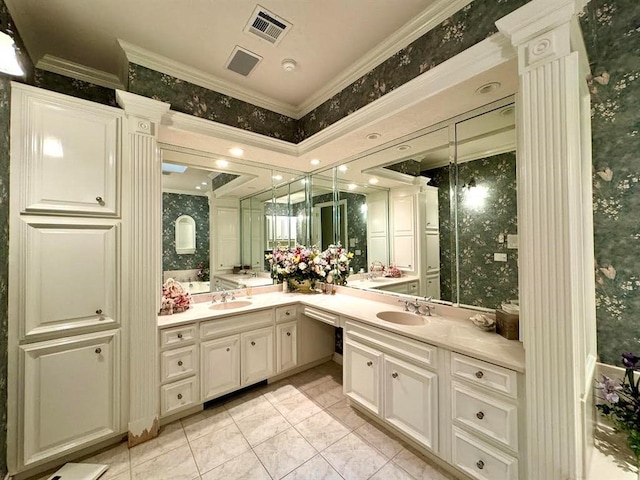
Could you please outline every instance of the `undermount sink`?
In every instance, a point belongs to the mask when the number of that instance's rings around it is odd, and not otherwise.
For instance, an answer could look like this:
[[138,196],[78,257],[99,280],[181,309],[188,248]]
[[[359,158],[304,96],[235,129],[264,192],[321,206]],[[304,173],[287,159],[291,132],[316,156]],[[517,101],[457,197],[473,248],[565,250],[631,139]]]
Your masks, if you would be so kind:
[[400,311],[385,311],[379,312],[376,316],[380,319],[389,322],[405,325],[423,325],[429,321],[422,316],[414,313]]
[[251,301],[243,300],[239,300],[237,301],[230,301],[211,305],[209,308],[213,310],[228,310],[249,306],[253,303]]

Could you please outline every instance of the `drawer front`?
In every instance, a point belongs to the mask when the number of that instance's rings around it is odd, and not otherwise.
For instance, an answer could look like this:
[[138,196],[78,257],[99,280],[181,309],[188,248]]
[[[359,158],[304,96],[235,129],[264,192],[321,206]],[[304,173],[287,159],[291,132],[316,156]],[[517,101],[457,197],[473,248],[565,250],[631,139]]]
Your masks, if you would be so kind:
[[276,323],[288,322],[297,319],[297,310],[296,306],[287,306],[283,307],[276,308],[275,312],[276,318]]
[[161,330],[160,337],[160,348],[173,347],[183,344],[189,344],[194,342],[196,338],[196,325],[192,324],[174,328]]
[[195,345],[174,349],[162,352],[161,357],[161,383],[175,380],[179,378],[191,375],[197,373],[197,349]]
[[454,427],[452,441],[452,463],[458,468],[466,473],[474,479],[483,480],[517,480],[518,476],[518,463],[517,459],[501,452],[486,444],[474,437],[465,433]]
[[309,307],[304,307],[303,312],[306,316],[333,326],[340,326],[339,316],[333,314],[328,312]]
[[255,329],[268,326],[273,325],[274,321],[274,314],[273,309],[270,309],[261,311],[236,315],[219,319],[203,322],[200,326],[200,339],[220,337]]
[[346,321],[345,328],[347,337],[362,343],[367,344],[393,354],[399,358],[428,367],[433,368],[437,368],[437,347],[432,346],[403,336],[385,332],[378,328],[365,326],[351,321]]
[[451,360],[452,375],[456,378],[463,379],[477,385],[479,385],[497,392],[505,394],[513,398],[517,398],[517,376],[516,372],[502,367],[456,353],[452,353]]
[[483,394],[459,384],[453,382],[452,389],[452,398],[453,402],[452,419],[472,430],[486,435],[506,446],[517,452],[518,446],[517,423],[517,406]]
[[181,410],[195,405],[199,403],[198,384],[196,376],[190,378],[169,384],[161,387],[161,416],[167,416]]

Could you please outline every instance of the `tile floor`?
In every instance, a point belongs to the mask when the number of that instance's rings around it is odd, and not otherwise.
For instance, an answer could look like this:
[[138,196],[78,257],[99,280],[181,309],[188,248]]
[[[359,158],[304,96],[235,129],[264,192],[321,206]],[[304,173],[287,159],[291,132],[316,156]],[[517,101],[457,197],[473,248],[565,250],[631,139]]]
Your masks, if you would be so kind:
[[283,478],[287,480],[448,480],[453,479],[413,451],[391,433],[370,422],[349,406],[343,396],[341,367],[337,363],[329,362],[273,384],[257,388],[163,427],[158,438],[128,450],[125,442],[83,461],[109,464],[110,468],[100,480],[267,480]]

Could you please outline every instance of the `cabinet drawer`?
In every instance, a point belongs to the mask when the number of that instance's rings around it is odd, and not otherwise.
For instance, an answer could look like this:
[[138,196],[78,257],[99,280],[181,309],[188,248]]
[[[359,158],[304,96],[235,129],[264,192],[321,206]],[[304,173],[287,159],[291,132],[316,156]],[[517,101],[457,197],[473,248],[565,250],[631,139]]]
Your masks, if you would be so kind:
[[196,326],[192,323],[191,325],[187,325],[176,328],[166,329],[161,330],[160,347],[163,348],[176,346],[182,344],[189,344],[195,341],[196,337]]
[[195,345],[164,351],[161,355],[161,383],[168,381],[172,381],[179,378],[190,375],[195,374],[197,370],[197,349]]
[[280,323],[290,321],[296,319],[297,311],[296,306],[288,306],[276,308],[275,312],[276,318],[276,323]]
[[392,353],[399,358],[404,359],[422,366],[426,366],[432,368],[436,368],[437,358],[437,347],[432,346],[421,342],[394,334],[385,332],[377,328],[365,326],[351,321],[346,321],[345,328],[347,337],[355,340],[381,349],[387,352]]
[[339,316],[333,314],[328,312],[309,307],[304,307],[303,312],[305,316],[315,319],[333,326],[340,326]]
[[481,480],[516,480],[518,477],[518,460],[499,451],[454,427],[452,441],[452,463],[458,468],[466,473],[473,478]]
[[161,416],[166,416],[178,411],[192,406],[199,403],[198,384],[196,376],[190,378],[169,384],[161,387]]
[[203,322],[200,326],[200,335],[201,339],[220,337],[268,326],[274,324],[273,309],[269,309],[252,313],[234,315],[234,316]]
[[470,382],[507,395],[513,398],[517,398],[517,376],[516,372],[505,368],[459,354],[452,353],[451,361],[452,375],[456,378],[463,379]]
[[452,399],[453,403],[452,418],[456,421],[472,430],[486,435],[506,446],[516,451],[518,447],[517,440],[517,406],[483,394],[459,384],[453,383],[452,388]]

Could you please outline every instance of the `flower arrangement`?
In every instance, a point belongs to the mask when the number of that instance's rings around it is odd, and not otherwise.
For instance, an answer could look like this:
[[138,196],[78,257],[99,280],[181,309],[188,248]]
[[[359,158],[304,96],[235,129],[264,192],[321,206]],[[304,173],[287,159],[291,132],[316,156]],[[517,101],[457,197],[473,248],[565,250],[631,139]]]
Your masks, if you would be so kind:
[[302,282],[309,280],[313,286],[317,281],[324,281],[328,283],[345,284],[349,273],[348,266],[353,254],[346,251],[340,244],[330,246],[322,252],[316,247],[297,246],[293,248],[276,247],[272,253],[265,255],[271,266],[271,277],[280,283],[293,280],[297,282]]
[[624,353],[621,359],[625,368],[625,374],[622,380],[614,380],[603,375],[602,381],[596,383],[596,388],[602,392],[604,402],[597,405],[597,409],[606,417],[610,419],[617,430],[626,433],[628,445],[636,457],[636,464],[640,466],[640,377],[634,373],[640,370],[640,357],[630,353]]
[[168,278],[163,285],[162,294],[162,302],[160,311],[160,315],[169,315],[182,312],[188,309],[192,301],[191,295],[187,292],[181,284],[172,278]]
[[198,270],[196,275],[198,279],[198,281],[206,282],[210,280],[210,270],[208,266],[205,266],[201,261],[196,267]]

